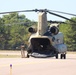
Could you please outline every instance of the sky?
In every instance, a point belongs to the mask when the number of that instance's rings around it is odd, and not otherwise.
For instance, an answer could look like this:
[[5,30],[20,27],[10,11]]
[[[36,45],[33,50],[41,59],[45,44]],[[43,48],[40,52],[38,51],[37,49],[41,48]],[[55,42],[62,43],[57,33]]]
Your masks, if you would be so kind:
[[[71,13],[76,14],[76,0],[0,0],[0,12],[16,11],[24,10],[37,9],[46,9],[60,11]],[[21,14],[25,14],[28,19],[33,20],[37,20],[38,18],[38,13],[34,12],[28,12],[30,13],[25,12],[27,13],[23,12],[25,13],[18,13]],[[55,20],[61,21],[59,20],[64,20],[64,19],[56,17],[56,16],[51,15],[47,14],[47,19],[50,20],[54,20],[57,21]],[[65,16],[69,18],[74,17],[72,16],[62,14],[59,14]],[[0,16],[2,16],[1,13]]]

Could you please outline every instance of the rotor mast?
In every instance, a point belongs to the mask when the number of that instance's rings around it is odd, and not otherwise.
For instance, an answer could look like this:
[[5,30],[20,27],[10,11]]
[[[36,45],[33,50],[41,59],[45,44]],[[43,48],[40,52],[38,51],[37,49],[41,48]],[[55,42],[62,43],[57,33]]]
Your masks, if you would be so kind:
[[40,36],[44,35],[44,34],[47,30],[47,25],[48,27],[47,22],[47,13],[45,12],[39,12],[38,15],[38,27],[37,31],[38,35],[42,35]]

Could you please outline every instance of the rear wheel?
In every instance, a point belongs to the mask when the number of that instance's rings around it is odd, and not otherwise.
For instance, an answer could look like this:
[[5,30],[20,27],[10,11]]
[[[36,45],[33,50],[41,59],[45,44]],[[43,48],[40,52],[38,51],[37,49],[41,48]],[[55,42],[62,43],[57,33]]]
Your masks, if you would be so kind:
[[28,53],[27,56],[28,59],[30,57]]
[[66,54],[64,54],[64,59],[66,59]]
[[63,57],[62,53],[60,56],[61,60]]
[[63,59],[63,58],[66,59],[66,54],[61,54],[60,58]]
[[58,59],[58,53],[56,53],[56,59]]

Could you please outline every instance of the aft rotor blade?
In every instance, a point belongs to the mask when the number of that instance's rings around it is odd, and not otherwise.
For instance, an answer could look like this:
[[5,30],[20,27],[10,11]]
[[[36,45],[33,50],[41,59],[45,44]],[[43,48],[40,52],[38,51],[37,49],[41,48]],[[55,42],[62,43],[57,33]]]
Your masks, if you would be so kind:
[[16,11],[4,12],[0,12],[0,14],[5,14],[9,13],[20,12],[31,12],[36,10],[22,10],[20,11]]
[[60,15],[49,11],[47,11],[48,13],[59,17],[70,21],[76,23],[76,22],[70,19]]
[[52,23],[64,23],[66,22],[58,21],[53,21],[51,20],[47,22]]
[[60,15],[49,11],[50,10],[44,9],[39,9],[41,10],[35,9],[33,10],[28,10],[16,11],[5,12],[1,12],[0,14],[4,14],[17,12],[34,12],[32,11],[37,12],[37,11],[42,12],[47,12],[45,13],[49,12],[48,13],[62,18],[73,22],[76,23],[76,22],[70,19]]
[[60,13],[69,15],[76,16],[76,14],[68,13],[60,11],[50,10],[49,11]]

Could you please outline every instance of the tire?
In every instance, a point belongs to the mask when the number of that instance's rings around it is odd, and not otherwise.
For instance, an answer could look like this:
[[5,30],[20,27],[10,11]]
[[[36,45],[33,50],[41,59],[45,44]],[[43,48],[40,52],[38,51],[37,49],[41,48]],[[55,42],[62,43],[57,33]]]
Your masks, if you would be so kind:
[[66,54],[64,54],[64,59],[66,59]]
[[56,55],[56,59],[58,59],[58,52]]
[[27,53],[27,58],[29,58],[30,57]]
[[63,58],[66,59],[66,54],[61,54],[60,58],[63,59]]
[[62,59],[62,53],[60,56],[60,59]]

